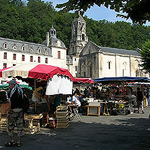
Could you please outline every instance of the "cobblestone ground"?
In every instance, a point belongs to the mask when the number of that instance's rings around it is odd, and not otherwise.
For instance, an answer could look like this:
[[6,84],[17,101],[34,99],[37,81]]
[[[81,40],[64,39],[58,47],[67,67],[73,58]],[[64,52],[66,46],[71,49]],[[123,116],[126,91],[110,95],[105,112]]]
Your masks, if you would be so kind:
[[140,113],[136,113],[127,115],[105,116],[85,116],[81,115],[83,121],[78,121],[76,117],[71,123],[67,129],[53,129],[41,128],[41,132],[31,135],[25,135],[22,139],[22,143],[21,148],[13,147],[4,147],[5,142],[9,140],[7,133],[3,132],[4,133],[0,132],[0,149],[7,149],[36,150],[75,150],[150,150],[150,119],[148,119],[150,108],[145,108],[145,114]]

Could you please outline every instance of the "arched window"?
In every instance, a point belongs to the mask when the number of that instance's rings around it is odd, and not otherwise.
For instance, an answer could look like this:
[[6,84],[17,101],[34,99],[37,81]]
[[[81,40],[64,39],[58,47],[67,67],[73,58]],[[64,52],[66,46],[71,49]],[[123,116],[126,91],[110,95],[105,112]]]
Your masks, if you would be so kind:
[[85,41],[85,36],[86,35],[82,34],[82,40]]
[[123,64],[125,71],[127,68],[127,62],[124,61]]
[[7,44],[5,42],[4,44],[4,49],[8,48],[7,47]]
[[81,77],[86,77],[85,66],[84,62],[82,62],[80,70],[81,74]]
[[22,47],[22,51],[25,51],[25,47],[23,45]]
[[38,53],[40,54],[41,53],[41,49],[39,47],[38,49]]
[[88,62],[87,69],[87,76],[92,78],[92,63],[90,62]]

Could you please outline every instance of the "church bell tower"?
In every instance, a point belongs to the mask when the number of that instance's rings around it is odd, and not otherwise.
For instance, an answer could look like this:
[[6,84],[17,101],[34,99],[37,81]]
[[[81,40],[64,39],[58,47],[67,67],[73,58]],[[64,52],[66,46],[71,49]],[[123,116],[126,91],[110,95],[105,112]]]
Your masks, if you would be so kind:
[[70,43],[69,48],[69,55],[72,55],[79,56],[81,51],[87,43],[88,42],[88,38],[86,34],[86,23],[82,16],[81,16],[79,12],[79,17],[74,19],[74,21],[72,23],[72,34]]

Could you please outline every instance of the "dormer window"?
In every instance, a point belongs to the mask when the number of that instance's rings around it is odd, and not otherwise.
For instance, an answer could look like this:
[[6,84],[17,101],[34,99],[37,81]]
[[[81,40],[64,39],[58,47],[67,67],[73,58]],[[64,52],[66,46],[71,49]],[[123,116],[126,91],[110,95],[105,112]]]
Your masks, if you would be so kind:
[[25,47],[23,45],[22,47],[22,51],[25,51]]
[[41,49],[39,47],[38,49],[38,53],[40,54],[41,53]]
[[13,49],[16,50],[17,48],[16,44],[14,44]]
[[45,54],[46,55],[48,55],[48,51],[46,49]]
[[33,52],[33,48],[32,49],[31,47],[30,52]]
[[4,44],[4,48],[6,49],[7,48],[7,44],[5,42]]

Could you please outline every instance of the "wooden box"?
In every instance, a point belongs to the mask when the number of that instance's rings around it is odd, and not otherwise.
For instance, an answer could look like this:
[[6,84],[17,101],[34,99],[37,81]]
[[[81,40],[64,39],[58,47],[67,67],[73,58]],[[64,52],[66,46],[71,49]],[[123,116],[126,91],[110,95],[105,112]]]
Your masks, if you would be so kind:
[[100,107],[102,106],[94,106],[88,105],[87,108],[87,116],[92,115],[100,116]]

